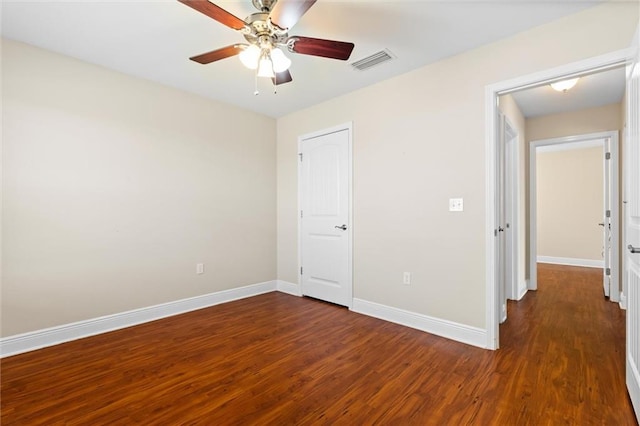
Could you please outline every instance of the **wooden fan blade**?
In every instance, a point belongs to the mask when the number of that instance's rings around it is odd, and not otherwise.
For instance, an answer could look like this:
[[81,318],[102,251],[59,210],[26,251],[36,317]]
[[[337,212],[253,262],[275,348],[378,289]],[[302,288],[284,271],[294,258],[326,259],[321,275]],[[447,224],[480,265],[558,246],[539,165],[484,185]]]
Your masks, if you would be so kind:
[[294,41],[291,50],[296,53],[323,57],[342,60],[347,60],[350,56],[355,46],[353,43],[321,39],[295,36],[289,39]]
[[241,30],[247,25],[244,21],[216,5],[206,0],[177,0],[182,3],[223,24],[236,30]]
[[317,0],[278,0],[271,11],[269,15],[271,22],[280,28],[287,31],[292,28]]
[[234,56],[242,52],[244,45],[237,44],[222,48],[199,55],[189,58],[192,60],[201,64],[206,64],[220,60],[229,57]]
[[273,84],[277,86],[278,85],[290,82],[292,81],[292,77],[288,69],[284,71],[276,74],[275,78],[272,78],[272,80]]

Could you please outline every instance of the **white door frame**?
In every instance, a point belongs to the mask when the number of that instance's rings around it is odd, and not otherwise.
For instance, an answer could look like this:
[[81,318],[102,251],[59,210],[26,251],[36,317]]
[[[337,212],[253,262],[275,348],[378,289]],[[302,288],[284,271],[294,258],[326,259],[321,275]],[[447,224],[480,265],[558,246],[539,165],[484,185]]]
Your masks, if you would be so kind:
[[497,193],[497,179],[496,158],[499,130],[499,123],[498,96],[527,88],[531,88],[565,79],[588,74],[624,65],[632,58],[633,53],[632,49],[624,49],[603,55],[554,68],[485,86],[485,151],[486,215],[485,228],[486,274],[485,278],[486,298],[485,302],[487,349],[497,349],[499,345],[499,291],[497,283],[496,259],[497,239],[493,233],[498,230]]
[[[608,185],[613,189],[611,193],[611,224],[612,246],[610,262],[611,266],[611,289],[608,295],[611,302],[619,302],[619,224],[619,192],[618,175],[619,171],[618,156],[618,131],[603,132],[532,141],[529,145],[529,236],[529,266],[530,270],[528,286],[529,290],[537,290],[537,171],[536,167],[537,161],[537,147],[552,146],[564,144],[578,144],[586,142],[602,141],[603,148],[605,139],[610,139],[611,165],[611,180]],[[603,158],[603,162],[608,161]]]
[[[348,135],[348,157],[347,161],[348,173],[348,195],[349,203],[348,226],[347,230],[348,240],[348,260],[347,258],[349,283],[348,287],[348,302],[347,307],[351,310],[353,306],[353,232],[354,225],[353,216],[353,122],[348,122],[333,127],[302,135],[298,137],[298,156],[302,151],[302,145],[304,140],[342,131],[346,130]],[[301,295],[303,295],[302,286],[302,276],[300,272],[302,265],[302,220],[301,216],[302,206],[302,170],[300,158],[298,159],[297,176],[298,185],[297,196],[297,231],[298,239],[297,243],[298,283],[298,287]]]

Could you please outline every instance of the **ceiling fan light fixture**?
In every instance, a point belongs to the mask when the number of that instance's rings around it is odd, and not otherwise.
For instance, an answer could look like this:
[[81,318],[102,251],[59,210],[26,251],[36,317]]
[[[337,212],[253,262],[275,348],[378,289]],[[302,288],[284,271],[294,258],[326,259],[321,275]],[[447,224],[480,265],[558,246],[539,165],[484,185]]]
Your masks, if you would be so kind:
[[240,60],[244,66],[250,69],[254,70],[258,68],[261,52],[260,48],[254,45],[251,45],[246,48],[238,55]]
[[550,85],[553,89],[559,92],[566,92],[572,88],[576,85],[579,79],[580,78],[573,78],[575,79],[564,80],[552,83]]
[[289,68],[291,64],[291,60],[284,54],[282,50],[278,48],[273,48],[270,55],[273,65],[273,72],[279,73],[285,71]]
[[253,5],[258,9],[257,13],[252,13],[243,20],[212,2],[218,0],[177,0],[185,5],[230,28],[239,32],[244,36],[246,43],[235,44],[188,58],[200,64],[207,64],[237,55],[245,67],[254,71],[255,81],[257,87],[259,77],[270,78],[275,86],[293,81],[289,69],[291,61],[280,47],[285,47],[290,53],[347,61],[356,45],[348,42],[301,36],[291,36],[287,33],[318,0],[252,0]]

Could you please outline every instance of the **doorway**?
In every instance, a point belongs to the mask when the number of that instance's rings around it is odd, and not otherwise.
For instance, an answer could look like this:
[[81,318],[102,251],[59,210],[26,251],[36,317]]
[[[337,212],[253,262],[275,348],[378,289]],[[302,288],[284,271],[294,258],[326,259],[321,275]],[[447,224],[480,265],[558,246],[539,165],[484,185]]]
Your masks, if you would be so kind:
[[499,96],[513,93],[520,90],[546,85],[550,83],[576,77],[584,76],[616,68],[624,67],[630,58],[629,51],[623,50],[556,68],[487,86],[486,93],[486,153],[487,197],[486,234],[487,256],[486,281],[487,285],[486,298],[487,348],[496,350],[499,346],[499,325],[501,317],[501,299],[499,283],[499,277],[501,273],[497,268],[499,264],[498,259],[500,255],[500,240],[498,236],[498,228],[504,228],[500,212],[500,193],[498,165],[499,136],[500,132],[498,102]]
[[[565,264],[574,266],[601,267],[603,271],[603,294],[613,302],[619,302],[619,217],[618,208],[619,198],[618,175],[618,131],[605,132],[534,141],[530,142],[530,171],[529,176],[530,188],[529,211],[530,234],[529,241],[530,289],[537,289],[537,262]],[[555,191],[551,198],[551,203],[555,197],[555,203],[573,212],[560,221],[559,212],[547,207],[544,215],[539,215],[538,200],[542,195],[539,188],[538,159],[542,151],[562,153],[558,159],[565,164],[554,164],[558,170],[561,166],[567,169],[555,173],[555,178],[573,181],[572,191],[578,195],[569,203],[577,204],[573,206],[562,203],[568,200],[557,200],[565,196]],[[575,155],[570,155],[580,148],[586,153],[591,153],[592,165],[601,167],[602,177],[596,172],[580,171],[581,167],[575,168],[576,162]],[[555,233],[560,238],[554,238],[555,243],[544,241],[546,250],[555,244],[555,256],[540,256],[539,234],[549,237]],[[571,247],[571,242],[580,241],[592,247]],[[600,250],[598,236],[602,245],[602,263],[595,259]],[[547,233],[539,233],[542,217],[546,218],[541,229],[547,229]],[[589,187],[589,182],[602,187]],[[569,238],[563,227],[569,228]],[[577,175],[582,176],[568,176],[567,173]],[[546,185],[548,191],[553,189]],[[598,230],[597,224],[603,228]]]

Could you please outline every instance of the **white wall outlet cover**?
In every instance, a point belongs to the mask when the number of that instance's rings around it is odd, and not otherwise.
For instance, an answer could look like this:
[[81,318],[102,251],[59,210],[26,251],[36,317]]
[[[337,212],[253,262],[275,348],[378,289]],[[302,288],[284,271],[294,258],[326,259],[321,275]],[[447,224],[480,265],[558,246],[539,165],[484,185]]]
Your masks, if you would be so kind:
[[450,198],[449,201],[449,211],[463,211],[463,198]]
[[200,263],[196,264],[196,273],[199,274],[203,274],[204,272],[204,265],[203,263]]
[[403,284],[406,285],[410,285],[411,283],[411,273],[409,272],[404,272],[403,275]]

